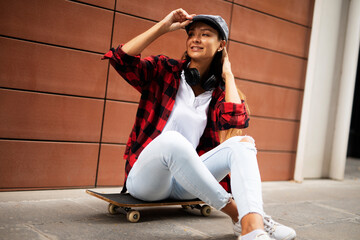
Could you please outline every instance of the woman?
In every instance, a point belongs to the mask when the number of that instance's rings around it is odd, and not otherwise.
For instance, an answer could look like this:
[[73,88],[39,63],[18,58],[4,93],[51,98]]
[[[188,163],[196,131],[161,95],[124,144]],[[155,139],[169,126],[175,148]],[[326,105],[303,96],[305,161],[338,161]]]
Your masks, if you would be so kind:
[[[148,201],[154,201],[168,198],[183,199],[198,198],[230,216],[234,223],[234,230],[240,239],[271,239],[264,230],[264,226],[275,239],[294,239],[295,233],[292,229],[274,222],[264,214],[262,205],[261,182],[257,162],[254,140],[250,137],[232,137],[219,145],[219,131],[247,127],[249,119],[244,102],[239,97],[225,46],[228,39],[228,28],[226,23],[220,16],[206,15],[190,15],[182,9],[176,9],[148,30],[123,45],[108,52],[105,56],[124,79],[141,93],[141,97],[134,126],[129,138],[125,152],[126,164],[126,180],[124,189],[137,198]],[[152,42],[163,34],[186,27],[187,34],[185,60],[179,61],[160,55],[140,59],[140,53]],[[231,187],[234,198],[226,191]],[[231,173],[231,182],[229,182],[228,173]]]

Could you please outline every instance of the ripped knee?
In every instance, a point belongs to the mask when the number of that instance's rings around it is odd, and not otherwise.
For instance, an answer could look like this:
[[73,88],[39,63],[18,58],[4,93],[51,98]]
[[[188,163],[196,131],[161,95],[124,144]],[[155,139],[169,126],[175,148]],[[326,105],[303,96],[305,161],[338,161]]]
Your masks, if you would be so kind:
[[257,150],[255,145],[255,141],[252,137],[248,136],[244,136],[240,141],[240,143],[241,143],[248,149],[254,151],[255,154],[257,154]]
[[247,142],[255,145],[255,141],[252,137],[246,136],[245,136],[239,141],[242,142]]

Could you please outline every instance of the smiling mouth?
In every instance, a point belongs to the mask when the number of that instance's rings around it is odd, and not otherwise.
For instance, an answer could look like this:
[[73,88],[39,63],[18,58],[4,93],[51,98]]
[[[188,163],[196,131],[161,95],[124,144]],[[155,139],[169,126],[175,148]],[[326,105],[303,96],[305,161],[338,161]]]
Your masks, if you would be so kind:
[[196,51],[204,50],[203,49],[203,47],[196,46],[192,46],[191,49],[191,50]]

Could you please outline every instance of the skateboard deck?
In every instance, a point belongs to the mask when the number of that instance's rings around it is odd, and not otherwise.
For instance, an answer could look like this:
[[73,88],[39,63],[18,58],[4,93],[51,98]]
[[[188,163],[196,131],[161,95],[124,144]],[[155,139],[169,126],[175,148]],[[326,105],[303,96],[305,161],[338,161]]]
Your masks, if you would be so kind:
[[203,216],[209,216],[211,212],[211,207],[207,205],[202,201],[198,199],[190,200],[185,200],[165,199],[165,200],[149,202],[140,200],[133,197],[129,194],[113,193],[100,193],[90,190],[86,190],[86,193],[103,200],[109,203],[108,208],[108,212],[113,215],[118,213],[118,210],[127,215],[127,220],[134,223],[140,221],[140,212],[131,208],[136,207],[150,207],[163,206],[180,205],[186,209],[190,208],[193,209],[195,208],[200,210]]

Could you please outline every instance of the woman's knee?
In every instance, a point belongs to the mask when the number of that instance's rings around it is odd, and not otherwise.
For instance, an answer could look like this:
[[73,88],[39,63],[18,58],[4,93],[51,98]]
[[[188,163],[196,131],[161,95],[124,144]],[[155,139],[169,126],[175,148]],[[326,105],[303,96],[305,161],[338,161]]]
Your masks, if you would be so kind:
[[163,150],[173,152],[182,151],[187,148],[192,146],[189,142],[184,136],[179,133],[175,131],[167,131],[163,133],[158,137],[159,143],[161,146]]
[[232,143],[232,149],[237,152],[238,152],[238,156],[240,154],[242,155],[246,153],[247,152],[254,152],[256,155],[257,151],[255,144],[255,140],[252,137],[248,136],[242,136],[238,138],[234,141]]
[[255,141],[252,137],[248,136],[245,136],[241,138],[240,142],[244,142],[251,143],[255,145]]
[[230,138],[225,142],[234,143],[249,143],[254,145],[255,147],[255,142],[254,138],[253,138],[250,136],[235,136]]

